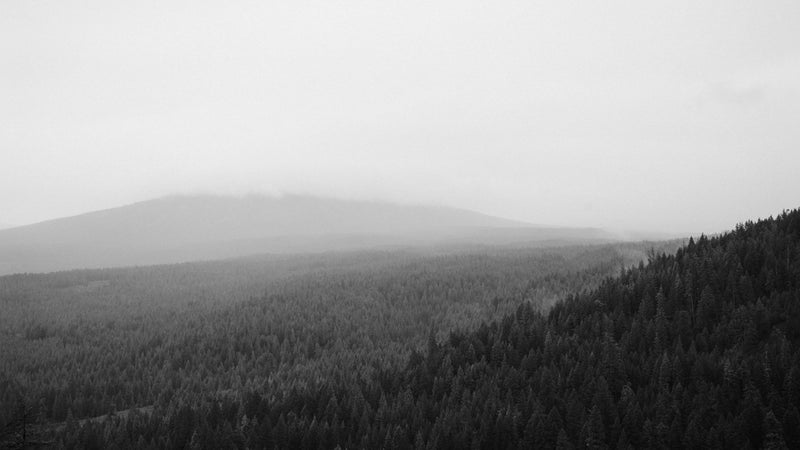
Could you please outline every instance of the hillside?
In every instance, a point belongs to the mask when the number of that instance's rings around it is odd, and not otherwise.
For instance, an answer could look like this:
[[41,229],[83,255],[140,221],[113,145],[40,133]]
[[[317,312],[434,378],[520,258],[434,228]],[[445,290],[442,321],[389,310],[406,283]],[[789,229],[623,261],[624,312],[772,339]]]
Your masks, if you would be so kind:
[[[149,447],[137,437],[116,436],[122,443],[93,443],[86,433],[76,434],[76,427],[116,427],[130,411],[152,411],[153,418],[164,417],[165,412],[204,402],[209,398],[242,395],[256,388],[282,395],[296,386],[324,380],[358,384],[376,371],[402,371],[412,350],[423,348],[430,329],[443,337],[452,329],[468,330],[513,311],[523,300],[543,309],[568,292],[597,285],[605,278],[641,260],[649,247],[641,242],[610,245],[514,249],[500,247],[450,253],[425,250],[359,251],[305,255],[268,255],[229,260],[127,268],[81,270],[41,274],[19,274],[0,277],[0,439],[2,449],[5,428],[21,440],[19,402],[39,418],[27,431],[52,430],[67,448]],[[154,446],[172,448],[188,437],[170,438],[162,431]],[[133,413],[124,420],[138,421]]]
[[[525,303],[515,313],[470,333],[453,333],[442,345],[431,339],[426,353],[413,356],[404,373],[380,373],[364,386],[324,385],[298,391],[278,400],[262,396],[253,411],[269,411],[258,419],[275,425],[268,438],[283,445],[304,442],[304,433],[314,433],[319,440],[330,439],[325,430],[331,427],[342,431],[338,442],[362,447],[427,448],[800,448],[800,209],[772,219],[742,225],[718,238],[693,240],[673,255],[655,255],[648,265],[635,268],[591,291],[571,296],[543,316]],[[321,410],[313,405],[353,396],[366,399],[364,407],[348,403]],[[345,418],[341,428],[335,426],[337,419]]]
[[642,264],[602,283],[598,288],[571,295],[544,315],[526,301],[513,313],[471,331],[453,332],[443,341],[431,332],[425,350],[413,353],[403,370],[377,363],[357,373],[339,369],[342,360],[317,368],[310,378],[293,376],[276,383],[241,385],[234,395],[208,395],[177,407],[157,408],[150,417],[136,417],[101,427],[86,427],[72,435],[77,439],[99,439],[103,436],[139,436],[139,443],[169,448],[243,446],[258,448],[470,448],[800,448],[800,209],[775,218],[741,225],[719,237],[693,240],[673,254],[655,253],[647,265]]
[[[800,448],[800,209],[770,219],[745,223],[718,237],[693,239],[680,248],[652,251],[648,263],[630,267],[621,256],[636,247],[594,247],[500,252],[496,255],[413,256],[378,253],[343,264],[340,256],[304,259],[306,274],[289,275],[297,265],[292,259],[268,263],[290,273],[268,284],[265,296],[232,302],[224,298],[239,291],[218,280],[225,263],[6,277],[2,300],[24,320],[9,319],[20,325],[24,347],[9,346],[9,368],[20,367],[28,377],[6,379],[6,403],[19,394],[23,402],[38,404],[42,417],[64,420],[53,439],[67,448],[352,448]],[[152,412],[78,423],[74,417],[95,417],[110,404],[120,411],[153,405]],[[566,288],[574,292],[545,312],[541,301]],[[276,272],[268,266],[257,270],[272,278]],[[174,302],[156,301],[153,294],[170,296]],[[5,421],[13,427],[13,411]],[[95,381],[85,385],[86,373]]]
[[399,205],[388,203],[338,200],[289,195],[282,197],[250,196],[246,197],[174,196],[0,231],[0,273],[35,272],[82,268],[155,264],[232,257],[260,253],[290,253],[416,245],[477,244],[499,245],[522,242],[593,242],[613,240],[613,236],[596,229],[545,228],[455,208]]

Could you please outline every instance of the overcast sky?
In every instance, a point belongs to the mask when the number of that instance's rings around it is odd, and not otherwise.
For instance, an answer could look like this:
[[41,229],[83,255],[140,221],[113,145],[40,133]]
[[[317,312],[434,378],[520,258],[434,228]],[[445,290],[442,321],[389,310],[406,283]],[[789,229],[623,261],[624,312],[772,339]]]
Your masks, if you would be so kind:
[[449,205],[542,224],[709,233],[728,228],[737,222],[800,206],[800,1],[516,1],[196,1],[4,0],[0,5],[0,222],[22,224],[178,193],[286,192]]

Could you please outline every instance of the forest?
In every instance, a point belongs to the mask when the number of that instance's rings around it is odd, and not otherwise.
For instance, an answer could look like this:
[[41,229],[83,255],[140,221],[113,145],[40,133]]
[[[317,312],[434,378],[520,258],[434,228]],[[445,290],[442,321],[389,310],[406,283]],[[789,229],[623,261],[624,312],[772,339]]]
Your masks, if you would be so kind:
[[[649,247],[644,244],[517,249],[500,247],[391,250],[260,257],[171,265],[0,276],[0,406],[0,420],[9,446],[25,437],[57,447],[87,447],[91,441],[76,435],[69,425],[105,425],[142,411],[154,418],[164,417],[174,408],[211,400],[232,400],[248,393],[287,392],[297,386],[371,379],[377,371],[399,371],[406,365],[412,350],[422,350],[430,333],[442,341],[450,330],[469,330],[488,320],[503,317],[525,301],[542,310],[568,292],[598,284],[604,278],[640,261]],[[155,441],[154,446],[176,448],[183,443]],[[138,436],[125,441],[138,445]]]
[[9,448],[24,446],[22,439],[55,448],[290,448],[294,449],[529,448],[800,448],[800,209],[767,219],[744,223],[721,235],[660,244],[630,244],[532,249],[488,249],[450,253],[368,252],[287,257],[3,277],[0,290],[3,311],[0,386],[2,443]]

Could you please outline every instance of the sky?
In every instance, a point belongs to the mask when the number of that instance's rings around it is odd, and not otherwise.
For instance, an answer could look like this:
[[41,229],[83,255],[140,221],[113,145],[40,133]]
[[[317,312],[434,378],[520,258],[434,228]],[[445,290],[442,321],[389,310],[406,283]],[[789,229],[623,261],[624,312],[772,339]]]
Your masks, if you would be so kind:
[[178,193],[292,193],[453,206],[539,224],[693,233],[722,231],[741,221],[772,215],[800,206],[800,1],[575,1],[369,0],[217,1],[4,0],[0,5],[0,222],[20,225]]

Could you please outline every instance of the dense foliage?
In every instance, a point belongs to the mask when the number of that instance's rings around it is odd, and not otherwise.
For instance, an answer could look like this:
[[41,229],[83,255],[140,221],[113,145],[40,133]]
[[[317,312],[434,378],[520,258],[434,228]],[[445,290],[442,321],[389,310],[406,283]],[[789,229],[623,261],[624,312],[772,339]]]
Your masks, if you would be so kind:
[[[228,261],[120,269],[74,271],[39,275],[17,275],[0,278],[0,425],[6,424],[7,442],[19,440],[21,429],[56,445],[83,447],[113,439],[138,447],[142,444],[182,448],[192,437],[174,434],[182,429],[170,426],[177,411],[197,412],[225,402],[236,416],[203,428],[223,432],[226,423],[238,430],[244,398],[288,398],[297,393],[333,386],[369,386],[383,373],[401,373],[412,350],[424,350],[427,337],[445,339],[449,330],[474,330],[480,323],[509,314],[521,303],[541,310],[568,292],[597,285],[606,277],[642,259],[644,245],[628,245],[519,250],[494,248],[465,251],[399,251],[272,257]],[[21,428],[19,418],[25,416],[37,424]]]
[[[591,289],[577,291],[544,312],[515,289],[506,292],[496,304],[519,304],[512,312],[475,327],[454,328],[445,336],[429,331],[423,346],[404,358],[381,353],[377,364],[359,365],[370,352],[338,353],[310,369],[256,383],[238,383],[227,394],[198,388],[196,396],[158,403],[152,411],[79,424],[69,420],[59,442],[67,447],[278,448],[578,448],[800,448],[800,209],[755,223],[748,222],[718,237],[693,239],[673,253],[653,252],[648,263],[629,268]],[[380,293],[380,286],[397,276],[395,268],[363,284],[342,285],[343,293],[358,286]],[[498,288],[515,279],[478,265],[461,279],[467,284],[484,274],[495,273]],[[329,324],[321,336],[311,324],[302,331],[318,340],[351,322]],[[369,313],[365,322],[379,321],[379,328],[405,329],[403,325]],[[254,305],[253,310],[278,301],[269,296],[242,305]],[[418,320],[419,302],[410,308],[409,324]],[[471,287],[453,293],[451,303],[473,291]],[[420,279],[413,279],[408,291],[420,293]],[[237,343],[235,327],[224,338]],[[321,347],[321,353],[337,352],[336,347]],[[293,360],[293,367],[309,367],[300,360]],[[336,286],[336,277],[324,286]],[[446,285],[459,285],[451,277]]]
[[800,448],[800,221],[800,210],[773,219],[741,225],[723,236],[693,240],[674,254],[653,256],[648,265],[631,269],[590,292],[572,295],[543,316],[525,303],[514,313],[471,332],[453,332],[442,345],[431,339],[424,354],[414,354],[404,372],[382,372],[359,384],[328,383],[320,386],[299,387],[283,395],[246,395],[237,402],[222,402],[231,414],[219,413],[215,402],[164,417],[186,428],[190,444],[245,444],[253,447],[326,448],[333,446],[379,448]]

